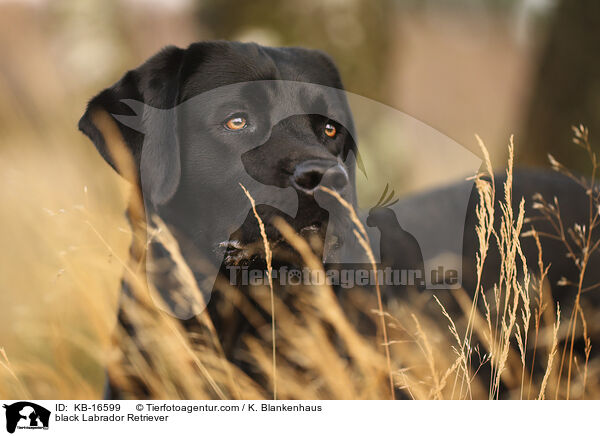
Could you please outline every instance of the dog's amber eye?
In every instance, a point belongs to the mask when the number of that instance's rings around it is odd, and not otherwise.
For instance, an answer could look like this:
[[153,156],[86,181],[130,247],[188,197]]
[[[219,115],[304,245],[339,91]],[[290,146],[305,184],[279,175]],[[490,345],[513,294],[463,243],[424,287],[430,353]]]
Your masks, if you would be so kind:
[[225,123],[225,127],[230,130],[240,130],[246,127],[247,125],[247,121],[244,117],[240,116],[234,116],[226,121]]
[[336,127],[332,124],[331,123],[327,123],[325,126],[324,131],[327,136],[332,138],[336,136],[337,131]]

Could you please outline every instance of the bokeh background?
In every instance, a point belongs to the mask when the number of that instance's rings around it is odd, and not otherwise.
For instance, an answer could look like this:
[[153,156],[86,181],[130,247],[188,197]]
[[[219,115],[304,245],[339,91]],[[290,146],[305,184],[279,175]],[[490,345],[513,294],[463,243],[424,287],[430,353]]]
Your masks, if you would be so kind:
[[[119,279],[130,236],[124,214],[128,187],[112,171],[75,127],[88,99],[167,44],[183,46],[205,39],[253,41],[268,45],[296,45],[324,50],[335,59],[348,91],[382,102],[419,120],[478,154],[474,133],[483,137],[498,168],[503,166],[509,134],[516,134],[517,165],[545,165],[547,152],[578,171],[586,171],[586,156],[572,152],[570,125],[582,123],[590,128],[593,144],[600,125],[600,4],[597,0],[290,0],[286,1],[192,0],[37,0],[15,1],[0,0],[0,346],[12,361],[62,368],[82,375],[80,396],[97,397],[104,374],[94,354],[100,350],[86,332],[90,322],[81,312],[81,289],[88,289],[83,302],[109,314],[114,311]],[[40,396],[51,396],[60,379],[34,381],[27,387]],[[67,347],[56,332],[67,326],[80,326]]]

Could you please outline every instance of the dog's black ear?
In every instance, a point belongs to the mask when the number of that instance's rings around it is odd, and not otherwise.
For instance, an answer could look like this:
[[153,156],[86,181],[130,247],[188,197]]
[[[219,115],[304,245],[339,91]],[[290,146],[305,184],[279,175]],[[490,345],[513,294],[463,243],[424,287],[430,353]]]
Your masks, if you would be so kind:
[[[179,183],[181,172],[179,150],[175,126],[160,126],[161,137],[155,137],[156,119],[153,115],[166,112],[176,106],[179,93],[180,76],[185,50],[170,46],[155,55],[139,67],[129,71],[114,85],[102,91],[88,103],[87,109],[79,122],[79,129],[90,138],[103,158],[117,171],[126,178],[135,183],[141,182],[140,173],[145,173],[143,178],[150,181],[148,188],[154,204],[164,204],[174,193]],[[130,119],[126,124],[116,120]],[[154,159],[142,158],[147,154]]]

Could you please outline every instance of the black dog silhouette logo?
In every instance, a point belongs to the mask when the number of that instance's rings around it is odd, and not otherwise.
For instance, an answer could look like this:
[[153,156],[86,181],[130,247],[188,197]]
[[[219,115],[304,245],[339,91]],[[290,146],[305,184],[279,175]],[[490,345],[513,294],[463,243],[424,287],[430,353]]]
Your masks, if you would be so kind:
[[10,434],[14,433],[16,429],[48,429],[51,412],[45,408],[34,403],[23,401],[3,406],[6,410],[6,429]]

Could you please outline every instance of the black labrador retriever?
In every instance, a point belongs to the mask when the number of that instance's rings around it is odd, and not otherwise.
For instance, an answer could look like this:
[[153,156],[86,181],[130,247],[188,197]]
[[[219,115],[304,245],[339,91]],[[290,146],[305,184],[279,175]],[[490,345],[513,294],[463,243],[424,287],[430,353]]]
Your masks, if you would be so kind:
[[[261,232],[240,184],[245,186],[258,201],[258,212],[266,226],[266,235],[275,247],[282,237],[272,223],[275,216],[283,217],[301,236],[322,240],[320,256],[350,246],[347,215],[339,210],[339,200],[323,194],[323,186],[356,207],[355,177],[356,145],[353,121],[338,71],[330,58],[322,52],[300,48],[273,48],[250,44],[218,41],[191,44],[187,49],[167,47],[91,100],[78,128],[90,138],[104,159],[138,188],[139,209],[129,211],[133,227],[153,224],[151,216],[159,216],[175,237],[198,282],[211,291],[205,296],[210,314],[231,359],[235,361],[236,341],[249,324],[224,317],[219,308],[223,297],[215,283],[218,277],[231,277],[228,267],[242,265],[265,269],[264,254],[260,249]],[[584,191],[570,179],[553,173],[519,172],[514,183],[514,199],[526,198],[527,215],[535,214],[531,198],[538,191],[548,198],[559,197],[566,227],[586,220],[588,202]],[[381,265],[422,272],[416,276],[423,278],[423,261],[417,241],[407,233],[387,206],[371,210],[367,225],[381,233]],[[474,289],[473,261],[478,245],[474,235],[477,192],[473,189],[467,210],[464,246],[463,286],[470,291]],[[394,206],[418,217],[433,210],[444,199],[452,198],[467,182],[400,201]],[[550,281],[555,284],[562,276],[575,280],[577,270],[558,242],[550,240],[544,247],[545,263],[552,263]],[[150,395],[141,385],[135,393],[125,393],[109,377],[108,398]],[[149,242],[148,261],[158,264],[170,255],[160,243]],[[168,299],[170,280],[167,272],[154,274],[151,279]],[[196,313],[171,301],[168,306],[183,322]],[[593,256],[587,286],[598,282],[597,254]],[[525,242],[525,254],[536,266],[538,253],[534,243]],[[144,236],[132,245],[132,256],[143,259]],[[386,288],[387,298],[401,295],[407,285]],[[561,301],[573,296],[573,289],[562,287],[555,296]],[[277,265],[298,262],[285,253],[273,260]],[[118,319],[127,332],[136,335],[122,310]],[[449,216],[432,216],[442,224]],[[424,282],[416,282],[414,287],[423,291]],[[124,293],[130,292],[124,282]]]

